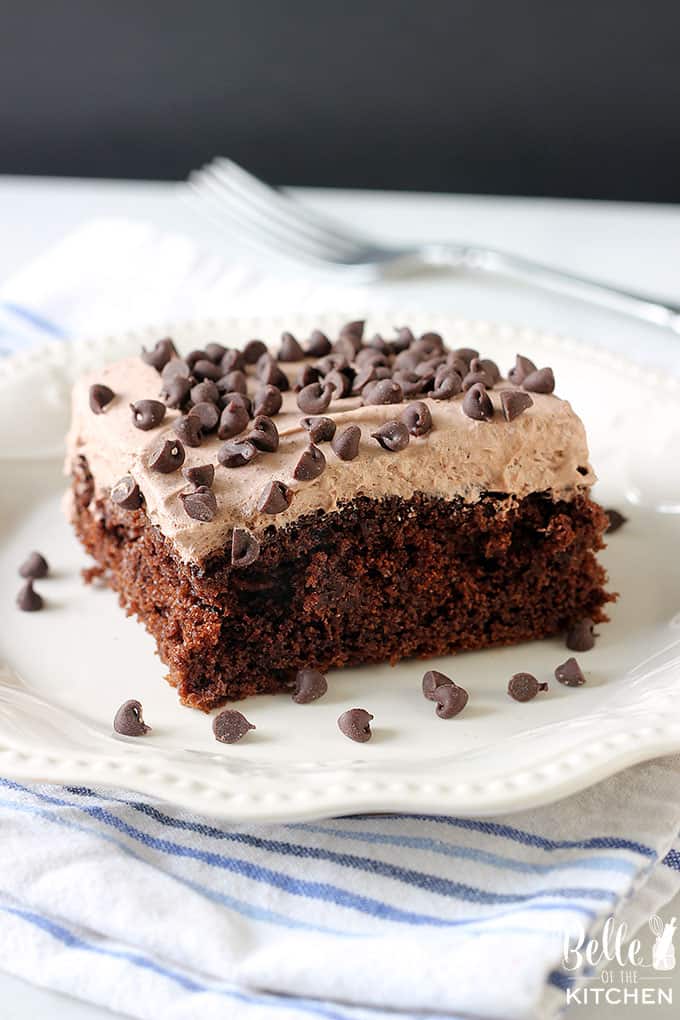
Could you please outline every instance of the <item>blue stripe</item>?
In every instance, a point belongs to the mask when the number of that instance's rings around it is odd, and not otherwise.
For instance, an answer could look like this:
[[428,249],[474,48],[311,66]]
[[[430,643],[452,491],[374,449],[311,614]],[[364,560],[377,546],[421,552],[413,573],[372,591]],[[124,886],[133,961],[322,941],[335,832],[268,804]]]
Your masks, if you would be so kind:
[[661,862],[671,869],[680,871],[680,851],[673,848],[666,855]]
[[66,339],[68,335],[60,326],[37,313],[23,306],[10,301],[4,301],[0,303],[3,308],[37,328],[55,338],[62,339]]

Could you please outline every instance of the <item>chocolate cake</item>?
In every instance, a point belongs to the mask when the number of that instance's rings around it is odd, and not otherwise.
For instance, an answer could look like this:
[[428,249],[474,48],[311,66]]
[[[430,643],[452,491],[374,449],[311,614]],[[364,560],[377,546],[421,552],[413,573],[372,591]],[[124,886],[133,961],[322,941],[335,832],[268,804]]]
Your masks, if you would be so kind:
[[567,402],[554,394],[553,372],[519,356],[505,380],[494,363],[470,349],[448,350],[438,333],[415,338],[409,329],[365,341],[362,323],[349,323],[333,342],[316,330],[304,345],[285,333],[277,356],[256,340],[237,350],[213,343],[182,358],[169,340],[80,380],[75,387],[66,466],[72,477],[71,517],[80,540],[98,564],[89,573],[103,576],[152,634],[182,702],[204,710],[252,694],[287,689],[298,671],[432,656],[541,638],[569,630],[584,620],[604,622],[605,574],[595,557],[609,520],[589,494],[594,480],[583,425]]

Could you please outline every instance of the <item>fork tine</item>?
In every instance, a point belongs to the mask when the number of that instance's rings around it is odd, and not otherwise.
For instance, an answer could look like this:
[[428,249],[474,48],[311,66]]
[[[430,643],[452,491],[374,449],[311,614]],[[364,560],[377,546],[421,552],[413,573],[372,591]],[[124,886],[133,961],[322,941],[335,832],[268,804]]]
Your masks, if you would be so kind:
[[367,243],[374,243],[355,232],[349,233],[338,224],[300,203],[290,196],[268,185],[232,161],[225,158],[216,158],[206,169],[212,170],[216,177],[223,181],[249,201],[256,202],[260,208],[276,215],[281,224],[297,231],[305,231],[308,235],[329,246],[335,243],[341,247],[354,249]]
[[214,205],[221,202],[225,212],[237,223],[241,230],[258,234],[263,242],[269,241],[271,246],[275,245],[292,253],[297,252],[316,259],[330,261],[343,261],[351,252],[309,238],[297,231],[292,231],[287,227],[282,227],[250,202],[244,200],[230,189],[215,179],[211,171],[207,169],[191,175],[189,179],[190,184],[195,191],[210,196]]

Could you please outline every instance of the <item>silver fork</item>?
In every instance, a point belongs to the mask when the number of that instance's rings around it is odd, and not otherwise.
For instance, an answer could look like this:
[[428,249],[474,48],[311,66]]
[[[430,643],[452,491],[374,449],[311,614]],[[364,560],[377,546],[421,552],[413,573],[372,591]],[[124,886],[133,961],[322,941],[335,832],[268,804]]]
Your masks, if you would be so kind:
[[260,250],[340,276],[363,281],[414,274],[428,268],[470,269],[498,273],[533,284],[547,290],[566,294],[680,332],[680,306],[652,296],[618,288],[509,253],[472,244],[435,242],[403,247],[385,246],[353,229],[345,227],[308,208],[286,193],[271,187],[230,160],[219,158],[190,175],[188,183],[204,212],[219,224]]

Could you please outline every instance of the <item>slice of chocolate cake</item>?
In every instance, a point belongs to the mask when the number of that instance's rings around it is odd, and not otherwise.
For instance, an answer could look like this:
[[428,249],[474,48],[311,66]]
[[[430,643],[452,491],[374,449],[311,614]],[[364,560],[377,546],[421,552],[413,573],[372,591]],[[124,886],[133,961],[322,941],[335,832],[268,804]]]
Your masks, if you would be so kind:
[[236,351],[214,343],[181,358],[170,341],[80,380],[75,388],[66,466],[73,479],[71,516],[79,538],[121,600],[149,628],[183,703],[207,710],[227,700],[286,688],[297,671],[438,655],[540,638],[566,630],[585,617],[605,621],[604,571],[594,558],[608,522],[603,510],[588,497],[593,480],[583,426],[568,403],[553,394],[553,373],[520,356],[504,380],[495,364],[469,349],[447,350],[440,336],[430,332],[417,339],[405,328],[394,337],[363,340],[363,324],[350,323],[333,344],[316,331],[303,347],[288,333],[275,357],[257,340]]

